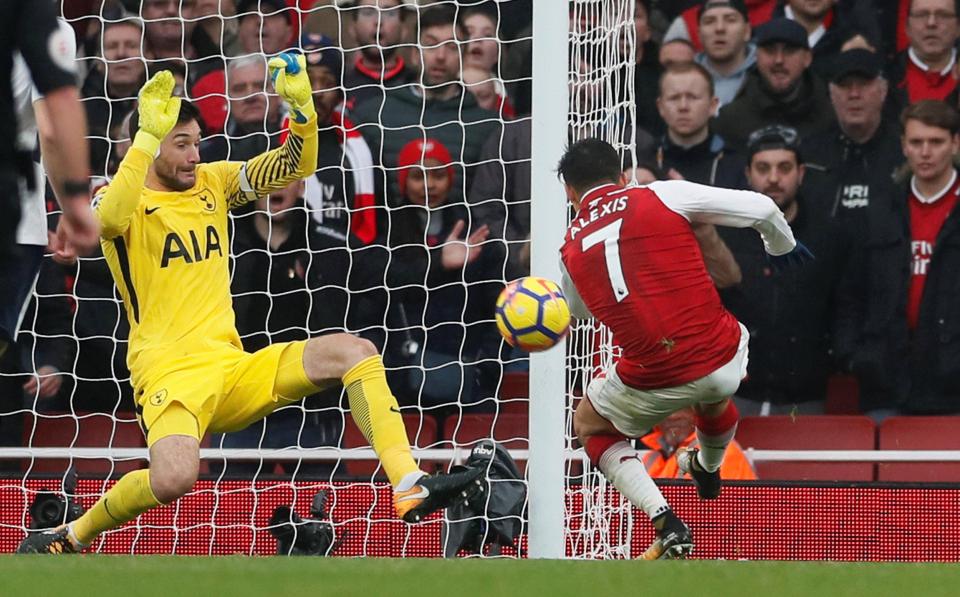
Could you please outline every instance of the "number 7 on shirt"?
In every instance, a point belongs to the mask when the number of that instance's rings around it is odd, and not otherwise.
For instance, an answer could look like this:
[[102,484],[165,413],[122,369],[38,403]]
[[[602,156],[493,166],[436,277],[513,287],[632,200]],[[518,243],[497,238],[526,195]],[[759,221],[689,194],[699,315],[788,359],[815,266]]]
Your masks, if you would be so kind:
[[605,259],[608,275],[617,303],[622,302],[629,294],[623,272],[619,250],[619,244],[620,232],[623,220],[619,218],[609,224],[583,237],[581,243],[581,250],[585,253],[591,248],[601,243],[604,245]]

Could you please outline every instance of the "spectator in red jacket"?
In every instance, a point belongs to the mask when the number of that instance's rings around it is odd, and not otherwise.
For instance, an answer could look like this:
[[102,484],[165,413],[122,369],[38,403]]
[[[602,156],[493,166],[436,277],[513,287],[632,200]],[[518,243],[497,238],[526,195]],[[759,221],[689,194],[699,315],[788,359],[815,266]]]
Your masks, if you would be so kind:
[[925,100],[909,106],[901,117],[904,129],[902,145],[911,173],[899,189],[899,198],[888,212],[870,214],[870,240],[857,248],[844,282],[834,351],[859,378],[861,409],[879,419],[891,414],[932,415],[960,413],[960,301],[956,300],[960,281],[960,212],[957,208],[960,191],[960,177],[952,159],[960,149],[960,114],[951,106],[939,101]]

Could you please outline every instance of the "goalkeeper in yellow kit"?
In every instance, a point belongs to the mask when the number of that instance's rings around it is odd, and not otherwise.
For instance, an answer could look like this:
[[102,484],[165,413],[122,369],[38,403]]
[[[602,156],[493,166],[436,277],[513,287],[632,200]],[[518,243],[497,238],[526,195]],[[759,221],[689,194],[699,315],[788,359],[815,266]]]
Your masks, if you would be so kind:
[[353,418],[376,451],[394,489],[394,503],[398,516],[412,523],[479,487],[480,469],[440,476],[423,474],[413,460],[397,403],[387,384],[382,363],[374,344],[348,334],[332,334],[304,341],[274,344],[252,354],[244,352],[235,325],[229,286],[227,211],[314,173],[317,160],[317,121],[303,55],[285,54],[270,60],[268,66],[276,90],[291,107],[290,133],[282,146],[243,162],[198,163],[201,131],[195,107],[171,95],[175,80],[164,70],[148,81],[140,91],[138,113],[131,124],[132,145],[112,182],[95,197],[94,206],[102,227],[102,248],[124,302],[131,327],[128,357],[138,414],[150,451],[150,468],[127,473],[84,515],[68,525],[26,537],[18,551],[56,554],[82,551],[101,532],[124,524],[151,508],[172,502],[190,491],[198,476],[200,443],[205,433],[238,431],[284,405],[338,383],[345,385]]

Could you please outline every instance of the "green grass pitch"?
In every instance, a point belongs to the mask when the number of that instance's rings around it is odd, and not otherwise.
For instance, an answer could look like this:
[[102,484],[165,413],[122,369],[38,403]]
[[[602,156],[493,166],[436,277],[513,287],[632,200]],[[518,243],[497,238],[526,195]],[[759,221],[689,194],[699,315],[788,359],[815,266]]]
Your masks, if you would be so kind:
[[456,597],[518,595],[525,597],[592,597],[645,595],[670,597],[723,596],[752,597],[806,595],[829,596],[927,596],[960,594],[960,566],[940,564],[883,564],[792,562],[681,561],[661,562],[625,561],[564,561],[468,560],[226,557],[118,556],[52,556],[0,556],[0,596],[140,596],[159,595],[179,597],[225,595],[374,597],[400,595]]

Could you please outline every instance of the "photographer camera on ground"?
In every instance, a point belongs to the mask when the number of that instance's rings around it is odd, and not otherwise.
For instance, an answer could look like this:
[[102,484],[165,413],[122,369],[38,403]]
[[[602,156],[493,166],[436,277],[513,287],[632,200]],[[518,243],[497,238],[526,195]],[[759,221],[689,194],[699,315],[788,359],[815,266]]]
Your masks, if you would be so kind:
[[340,544],[337,540],[333,521],[326,512],[327,490],[322,490],[313,496],[310,512],[311,518],[305,521],[290,506],[279,506],[275,508],[269,522],[270,533],[277,539],[277,555],[317,555],[322,556],[331,555]]
[[83,508],[74,498],[77,480],[76,472],[71,468],[64,477],[63,488],[61,492],[50,491],[45,489],[37,493],[29,508],[30,524],[29,531],[35,531],[58,527],[79,518],[84,512]]

